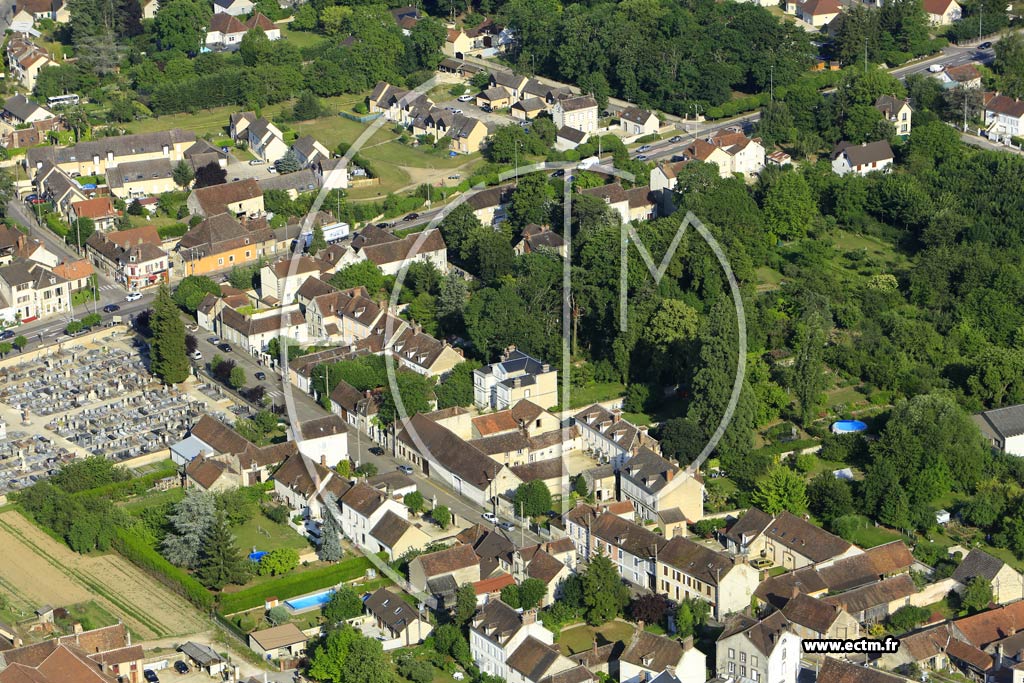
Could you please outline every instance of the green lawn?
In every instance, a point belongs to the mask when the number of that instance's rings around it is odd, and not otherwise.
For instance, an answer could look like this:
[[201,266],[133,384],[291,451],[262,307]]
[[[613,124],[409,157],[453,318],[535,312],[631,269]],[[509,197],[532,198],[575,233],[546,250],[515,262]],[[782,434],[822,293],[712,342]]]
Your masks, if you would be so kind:
[[686,402],[679,400],[671,400],[661,404],[655,412],[650,414],[644,413],[635,413],[623,412],[623,418],[639,426],[648,426],[655,423],[660,423],[676,417],[683,417],[685,413]]
[[94,601],[90,601],[65,607],[69,614],[68,624],[69,626],[75,622],[80,622],[84,630],[91,630],[113,625],[118,623],[119,619],[110,613],[105,609]]
[[847,540],[863,548],[868,548],[884,544],[892,541],[901,539],[902,537],[899,533],[880,527],[876,527],[866,518],[862,518],[863,524],[853,532]]
[[777,288],[785,277],[779,272],[768,266],[763,266],[756,269],[755,273],[756,275],[759,289],[768,290]]
[[286,25],[282,25],[281,30],[282,38],[293,44],[300,49],[315,46],[327,40],[322,36],[314,33],[303,31],[298,31],[290,28]]
[[239,548],[248,554],[254,547],[259,550],[271,550],[279,548],[292,548],[300,552],[307,550],[310,546],[307,540],[287,525],[275,523],[262,515],[258,515],[241,525],[233,527],[232,531],[235,535]]
[[582,408],[598,402],[606,401],[624,395],[626,388],[624,384],[616,382],[610,382],[608,383],[595,383],[582,388],[573,388],[570,392],[570,408]]
[[853,386],[839,388],[826,393],[826,407],[831,408],[834,406],[842,404],[863,403],[867,403],[867,397],[859,391],[858,387]]
[[368,160],[418,168],[426,168],[449,169],[458,167],[480,157],[479,153],[470,155],[458,155],[452,158],[447,154],[433,153],[398,143],[377,145],[370,147],[364,147],[362,153]]
[[621,621],[613,621],[596,628],[584,624],[571,627],[561,632],[558,642],[563,654],[568,655],[577,653],[591,649],[596,639],[598,646],[619,641],[628,642],[635,630],[632,625]]

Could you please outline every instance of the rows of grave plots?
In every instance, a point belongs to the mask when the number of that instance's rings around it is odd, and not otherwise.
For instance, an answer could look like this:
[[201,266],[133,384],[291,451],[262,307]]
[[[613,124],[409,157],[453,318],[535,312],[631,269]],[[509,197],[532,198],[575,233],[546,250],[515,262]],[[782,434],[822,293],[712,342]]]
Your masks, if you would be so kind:
[[62,463],[74,458],[74,454],[54,443],[52,439],[37,434],[31,435],[21,431],[15,430],[8,426],[7,437],[0,441],[0,494],[30,486],[40,478],[44,478],[56,472]]

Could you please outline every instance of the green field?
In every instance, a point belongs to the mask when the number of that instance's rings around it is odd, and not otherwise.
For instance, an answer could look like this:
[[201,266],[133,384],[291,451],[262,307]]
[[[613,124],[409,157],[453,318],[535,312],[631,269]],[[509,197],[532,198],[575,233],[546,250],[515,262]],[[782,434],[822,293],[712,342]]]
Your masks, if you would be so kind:
[[559,637],[558,643],[564,655],[570,655],[591,649],[596,639],[598,646],[619,641],[628,642],[634,631],[634,627],[630,624],[620,621],[612,621],[596,628],[584,624],[571,627],[563,630]]
[[127,512],[136,513],[144,509],[160,505],[164,503],[176,503],[185,497],[185,489],[178,487],[165,491],[154,491],[135,498],[124,504],[123,507]]
[[582,408],[596,403],[605,401],[619,397],[624,395],[626,388],[624,384],[616,382],[610,382],[606,383],[596,383],[577,389],[571,389],[570,395],[569,408]]
[[282,25],[281,30],[282,38],[293,44],[300,49],[316,46],[326,40],[323,36],[310,32],[293,30],[286,25]]
[[246,555],[254,549],[261,550],[272,550],[278,548],[292,548],[301,553],[311,547],[308,541],[287,525],[275,523],[262,515],[258,515],[243,524],[231,528],[239,547]]

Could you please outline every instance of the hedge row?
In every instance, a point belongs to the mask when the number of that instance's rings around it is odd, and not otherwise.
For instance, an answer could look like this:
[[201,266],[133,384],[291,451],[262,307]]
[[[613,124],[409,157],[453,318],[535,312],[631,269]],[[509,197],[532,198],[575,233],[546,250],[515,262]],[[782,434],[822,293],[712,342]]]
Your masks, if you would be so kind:
[[164,558],[153,548],[123,528],[117,528],[113,546],[121,555],[148,573],[175,592],[185,597],[197,607],[204,611],[209,611],[214,605],[214,595],[184,570],[173,565]]
[[362,576],[372,565],[369,559],[360,556],[351,558],[336,564],[313,570],[285,575],[279,578],[236,593],[222,594],[220,598],[220,613],[225,614],[232,614],[262,606],[268,597],[274,597],[283,600],[330,587]]
[[796,453],[808,448],[820,445],[819,439],[803,439],[773,444],[765,446],[754,451],[754,453],[764,455],[779,455],[783,453],[793,452]]
[[157,229],[158,235],[161,239],[165,240],[182,236],[188,232],[189,226],[183,223],[176,223],[168,225],[162,226]]
[[176,474],[178,467],[169,459],[160,462],[159,469],[139,477],[112,483],[75,493],[71,497],[87,498],[100,497],[111,500],[122,500],[129,496],[142,494],[152,488],[156,481]]

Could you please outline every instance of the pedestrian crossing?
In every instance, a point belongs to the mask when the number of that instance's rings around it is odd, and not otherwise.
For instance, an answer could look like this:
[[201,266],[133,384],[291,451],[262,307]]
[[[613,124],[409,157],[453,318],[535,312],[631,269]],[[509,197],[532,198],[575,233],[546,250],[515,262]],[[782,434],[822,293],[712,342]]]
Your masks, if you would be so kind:
[[105,284],[99,286],[98,290],[102,292],[105,291],[109,291],[120,290],[121,287],[115,284]]

